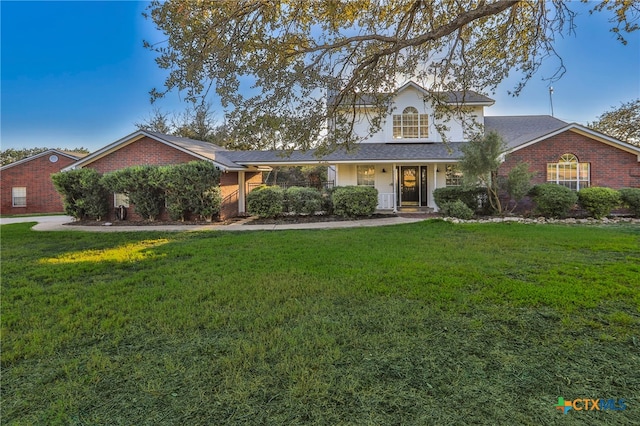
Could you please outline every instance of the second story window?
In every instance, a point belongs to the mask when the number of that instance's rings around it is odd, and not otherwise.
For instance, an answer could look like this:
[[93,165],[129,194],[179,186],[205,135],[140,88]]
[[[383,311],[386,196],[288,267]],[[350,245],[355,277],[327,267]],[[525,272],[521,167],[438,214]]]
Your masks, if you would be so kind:
[[417,109],[414,107],[408,107],[403,110],[402,114],[393,114],[393,138],[395,139],[428,138],[428,118],[427,114],[419,114]]

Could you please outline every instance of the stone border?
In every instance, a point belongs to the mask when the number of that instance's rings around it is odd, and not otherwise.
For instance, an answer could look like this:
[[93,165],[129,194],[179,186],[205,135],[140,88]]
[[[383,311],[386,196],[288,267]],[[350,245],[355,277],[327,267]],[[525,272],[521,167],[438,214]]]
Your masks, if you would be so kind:
[[541,217],[533,218],[527,218],[512,216],[505,217],[501,217],[476,219],[465,220],[452,217],[443,217],[442,219],[447,222],[456,223],[498,223],[511,222],[527,224],[574,224],[597,225],[618,224],[622,223],[633,224],[640,224],[640,218],[621,217],[619,218],[606,218],[601,219],[587,218],[576,218],[558,219]]

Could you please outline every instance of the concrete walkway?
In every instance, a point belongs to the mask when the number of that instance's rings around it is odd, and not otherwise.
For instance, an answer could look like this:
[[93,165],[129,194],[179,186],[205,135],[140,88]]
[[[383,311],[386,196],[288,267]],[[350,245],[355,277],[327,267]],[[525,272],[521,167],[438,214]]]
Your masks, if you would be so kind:
[[423,221],[424,217],[409,218],[405,217],[393,217],[373,219],[327,222],[288,224],[253,225],[244,225],[252,219],[239,221],[231,224],[179,225],[116,226],[96,226],[66,225],[74,220],[69,216],[33,216],[30,217],[0,218],[0,225],[15,223],[38,222],[32,229],[38,231],[74,231],[97,232],[128,232],[151,231],[171,231],[175,232],[202,231],[247,231],[301,229],[328,229],[361,227],[384,226]]

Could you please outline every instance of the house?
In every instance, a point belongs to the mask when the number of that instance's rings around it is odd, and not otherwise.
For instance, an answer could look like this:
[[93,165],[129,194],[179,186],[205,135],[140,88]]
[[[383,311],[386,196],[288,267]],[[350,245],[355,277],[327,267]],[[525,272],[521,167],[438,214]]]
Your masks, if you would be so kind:
[[60,213],[64,211],[62,198],[55,189],[50,177],[51,175],[72,164],[87,154],[50,149],[46,151],[17,161],[6,165],[0,168],[0,212],[6,215],[44,213]]
[[[589,186],[604,186],[616,189],[624,187],[640,187],[640,148],[618,140],[575,123],[568,123],[550,116],[486,116],[484,110],[495,103],[492,99],[474,92],[455,92],[444,95],[445,102],[463,106],[467,116],[445,120],[436,118],[432,107],[425,102],[426,90],[412,81],[397,90],[393,99],[392,112],[383,122],[381,129],[350,152],[342,149],[318,158],[313,151],[294,151],[290,157],[282,157],[278,151],[260,151],[230,152],[226,157],[240,165],[264,167],[326,163],[330,168],[336,186],[355,185],[375,186],[379,193],[378,210],[426,209],[438,211],[432,193],[436,188],[461,185],[461,175],[455,167],[461,156],[461,147],[469,143],[475,124],[486,130],[498,132],[506,142],[505,160],[499,170],[499,175],[506,175],[519,162],[528,162],[530,171],[535,172],[533,183],[553,182],[577,190]],[[357,118],[354,131],[366,135],[368,131],[368,123],[365,118],[367,105],[365,96],[359,106],[362,118]],[[436,128],[446,124],[446,142]]]
[[[226,155],[229,151],[212,143],[168,135],[150,131],[139,130],[116,141],[96,151],[63,169],[65,171],[80,168],[92,168],[102,174],[136,165],[156,165],[160,166],[184,163],[201,160],[213,162],[221,171],[220,187],[223,200],[219,218],[224,219],[241,215],[245,213],[245,189],[252,183],[262,183],[262,171],[258,167],[239,165],[227,159]],[[122,194],[113,194],[113,199],[109,202],[115,208],[121,205],[129,207],[128,202]],[[139,219],[134,206],[127,216],[133,220]],[[113,210],[108,218],[113,219]]]
[[[434,189],[461,184],[461,176],[455,165],[461,158],[461,148],[471,140],[478,128],[499,133],[506,142],[505,160],[498,172],[503,175],[521,161],[528,162],[530,171],[535,172],[534,183],[553,182],[578,190],[587,186],[606,186],[616,189],[624,187],[640,187],[640,149],[575,123],[568,123],[549,116],[487,116],[484,109],[494,105],[494,100],[474,92],[452,92],[441,95],[442,102],[463,107],[464,116],[440,118],[426,99],[427,91],[416,83],[409,82],[398,89],[393,97],[392,112],[384,119],[378,132],[369,136],[353,150],[340,149],[318,157],[314,150],[293,152],[286,157],[279,151],[233,151],[205,142],[140,130],[108,145],[68,166],[62,170],[90,167],[104,173],[135,165],[167,165],[199,160],[211,161],[223,172],[220,184],[223,198],[221,219],[246,213],[246,193],[262,182],[262,171],[279,166],[328,165],[335,186],[366,185],[378,189],[378,210],[437,210],[433,195]],[[366,97],[362,97],[355,109],[361,114],[356,117],[354,131],[366,136],[369,132]],[[112,206],[126,205],[126,199],[120,194],[113,194]],[[447,127],[444,139],[441,129]],[[134,209],[129,218],[136,218]]]

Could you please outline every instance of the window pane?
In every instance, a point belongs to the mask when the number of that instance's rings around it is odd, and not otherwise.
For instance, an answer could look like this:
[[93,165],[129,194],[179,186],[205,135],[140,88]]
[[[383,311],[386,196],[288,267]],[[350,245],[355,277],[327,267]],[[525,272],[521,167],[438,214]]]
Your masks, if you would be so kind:
[[403,114],[402,120],[403,122],[403,136],[406,138],[418,138],[418,114]]
[[419,137],[423,138],[427,138],[428,136],[428,115],[426,114],[421,114],[419,115],[420,127],[420,133]]
[[373,165],[366,165],[360,166],[360,164],[357,168],[357,185],[374,186],[375,184],[375,169]]
[[26,196],[26,187],[13,187],[12,190],[12,203],[13,207],[26,207],[27,203]]
[[122,206],[129,207],[129,201],[128,197],[124,194],[120,193],[114,193],[114,207]]
[[462,172],[458,169],[457,165],[447,165],[445,170],[446,178],[446,186],[460,186],[462,183]]
[[400,115],[394,115],[393,118],[393,138],[402,138],[402,116]]

